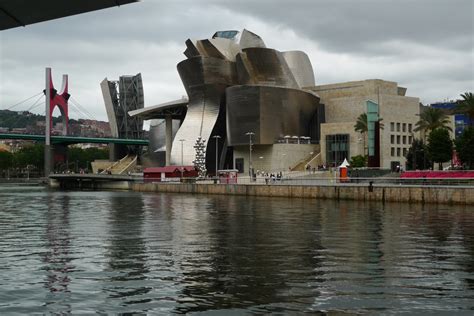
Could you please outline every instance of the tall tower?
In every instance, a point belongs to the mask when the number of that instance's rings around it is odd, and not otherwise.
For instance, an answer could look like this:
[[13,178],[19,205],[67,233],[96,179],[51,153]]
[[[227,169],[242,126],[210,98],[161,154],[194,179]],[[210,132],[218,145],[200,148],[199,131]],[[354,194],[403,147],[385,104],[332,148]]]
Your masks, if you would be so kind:
[[49,175],[54,165],[54,157],[58,157],[61,160],[65,160],[64,155],[55,155],[51,142],[52,116],[54,110],[57,105],[62,115],[63,125],[62,135],[67,135],[68,125],[68,100],[70,96],[68,92],[68,75],[63,75],[61,92],[59,94],[53,85],[51,68],[47,67],[45,73],[45,88],[44,92],[45,96],[45,105],[46,109],[45,114],[46,119],[45,130],[45,147],[44,166],[45,176]]
[[[141,75],[140,73],[134,76],[121,76],[118,81],[110,81],[105,78],[101,83],[101,88],[112,134],[113,137],[132,139],[142,139],[144,135],[143,126],[143,120],[138,117],[131,117],[127,114],[130,111],[144,108],[144,95]],[[128,154],[139,154],[141,146],[114,145],[110,145],[110,156],[111,160],[117,160]]]

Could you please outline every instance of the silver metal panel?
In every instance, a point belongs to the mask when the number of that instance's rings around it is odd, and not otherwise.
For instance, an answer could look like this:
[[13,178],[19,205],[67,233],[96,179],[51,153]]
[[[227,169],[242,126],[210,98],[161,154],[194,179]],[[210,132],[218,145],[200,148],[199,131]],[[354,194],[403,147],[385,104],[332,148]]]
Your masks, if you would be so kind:
[[178,64],[178,71],[182,80],[189,97],[189,102],[186,116],[174,139],[171,154],[171,165],[181,165],[181,149],[183,152],[183,163],[186,165],[191,165],[195,158],[195,150],[194,146],[199,135],[205,140],[207,145],[209,145],[209,140],[218,118],[221,105],[224,99],[225,88],[236,83],[236,77],[234,63],[222,59],[209,57],[194,57],[183,61]]
[[[150,121],[149,142],[149,153],[151,160],[161,166],[165,166],[165,156],[166,132],[165,119],[154,119]],[[180,120],[172,120],[172,138],[173,140],[179,128],[180,124]]]
[[286,52],[281,52],[294,77],[297,83],[300,88],[305,87],[315,86],[315,79],[313,70],[312,65],[309,58],[305,52],[299,51],[290,51]]
[[254,33],[244,29],[240,35],[240,42],[239,44],[241,49],[256,47],[264,48],[266,47],[264,42],[259,36]]
[[243,85],[230,87],[226,89],[226,109],[227,137],[230,146],[243,145],[248,144],[248,138],[245,134],[248,132],[255,132],[254,144],[273,144],[286,135],[307,136],[309,133],[309,124],[311,120],[316,112],[319,105],[319,98],[313,94],[307,92],[303,90],[280,87],[261,86],[253,85]]
[[236,64],[239,82],[241,84],[250,84],[276,86],[295,88],[299,88],[298,84],[293,75],[283,56],[280,52],[273,49],[265,48],[247,48],[237,55]]
[[187,47],[185,51],[184,50],[184,55],[189,58],[199,56],[200,54],[200,53],[196,46],[196,42],[195,40],[188,39],[185,43]]
[[235,61],[236,57],[237,54],[241,51],[239,45],[233,40],[222,38],[216,38],[212,39],[209,39],[209,41],[215,48],[221,52],[221,53],[225,58],[226,59],[231,61]]

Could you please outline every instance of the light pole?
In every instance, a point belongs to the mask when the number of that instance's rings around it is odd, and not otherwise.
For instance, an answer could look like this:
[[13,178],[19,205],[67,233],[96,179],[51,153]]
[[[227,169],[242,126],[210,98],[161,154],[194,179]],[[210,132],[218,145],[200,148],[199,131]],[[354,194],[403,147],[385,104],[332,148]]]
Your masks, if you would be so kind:
[[183,177],[183,164],[184,166],[183,159],[183,146],[185,139],[181,139],[179,140],[181,143],[181,180]]
[[216,150],[215,159],[215,175],[217,179],[218,173],[218,142],[219,138],[221,138],[222,137],[218,135],[214,135],[216,136],[211,137],[215,139]]
[[256,134],[253,132],[248,132],[244,135],[248,135],[249,137],[249,175],[252,179],[253,174],[252,157],[252,136]]

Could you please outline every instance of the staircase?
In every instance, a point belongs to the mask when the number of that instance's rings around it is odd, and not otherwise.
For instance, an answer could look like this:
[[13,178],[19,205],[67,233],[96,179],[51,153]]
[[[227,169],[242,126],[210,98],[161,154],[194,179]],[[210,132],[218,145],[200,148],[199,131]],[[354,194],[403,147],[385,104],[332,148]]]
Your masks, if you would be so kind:
[[108,168],[103,171],[102,170],[102,174],[125,174],[132,170],[136,167],[137,161],[137,156],[135,155],[128,155],[116,162]]
[[291,171],[305,171],[308,165],[312,168],[313,167],[317,167],[320,163],[320,154],[321,153],[317,152],[304,158],[300,161],[293,167],[292,166]]

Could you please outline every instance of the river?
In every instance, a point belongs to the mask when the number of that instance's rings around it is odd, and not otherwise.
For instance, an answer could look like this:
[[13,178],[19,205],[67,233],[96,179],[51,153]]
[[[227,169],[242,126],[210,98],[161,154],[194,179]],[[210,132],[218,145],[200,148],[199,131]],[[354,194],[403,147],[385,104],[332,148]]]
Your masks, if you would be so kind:
[[357,202],[317,201],[308,199],[164,194],[145,194],[133,192],[79,192],[49,191],[41,187],[0,185],[0,314],[67,313],[103,314],[128,313],[169,314],[197,313],[235,315],[251,313],[273,313],[292,314],[296,312],[361,313],[421,313],[472,314],[474,310],[474,210],[470,206],[388,204]]

